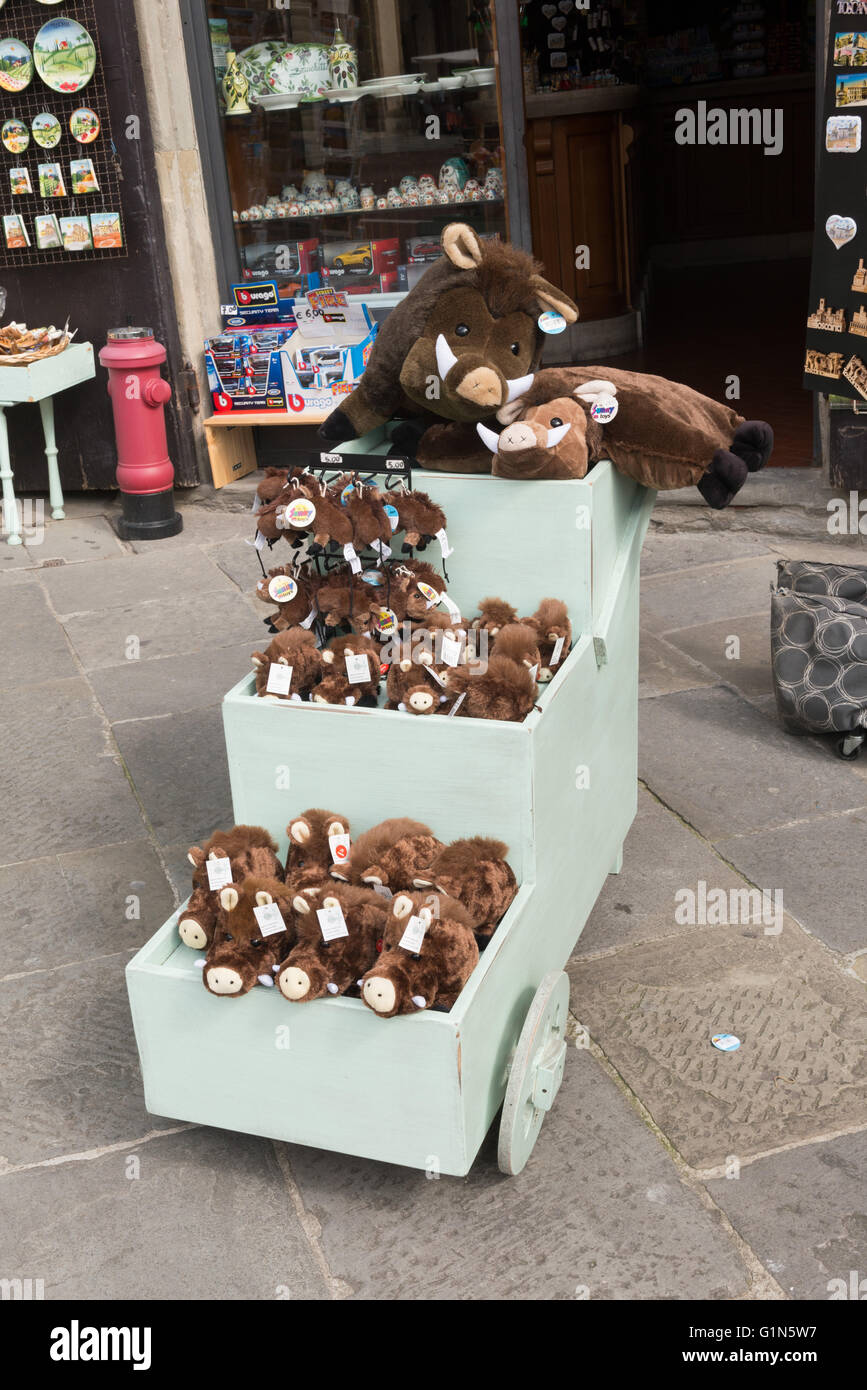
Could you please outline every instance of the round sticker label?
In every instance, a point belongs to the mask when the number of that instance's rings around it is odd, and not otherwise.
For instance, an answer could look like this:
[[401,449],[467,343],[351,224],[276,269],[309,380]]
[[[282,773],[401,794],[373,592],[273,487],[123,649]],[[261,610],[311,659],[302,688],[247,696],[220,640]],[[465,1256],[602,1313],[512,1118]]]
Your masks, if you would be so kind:
[[567,327],[567,323],[565,317],[558,312],[553,310],[546,310],[539,317],[537,321],[538,326],[545,334],[558,334],[563,332]]
[[391,525],[391,529],[393,533],[397,530],[399,522],[399,515],[396,509],[391,504],[386,504],[384,509]]
[[316,516],[316,508],[312,502],[305,500],[296,500],[286,509],[285,516],[289,525],[294,528],[305,528],[313,522]]
[[734,1035],[727,1033],[712,1035],[711,1041],[714,1047],[721,1051],[730,1052],[740,1049],[741,1044],[740,1039]]
[[341,494],[341,505],[345,507],[350,499],[351,495],[355,492],[355,484],[350,484],[344,488]]
[[440,600],[440,595],[429,585],[419,581],[418,589],[427,600],[430,606],[439,604]]
[[594,421],[603,425],[610,422],[617,416],[619,409],[619,403],[616,398],[608,393],[598,395],[591,407],[591,416]]
[[298,592],[298,584],[288,576],[277,576],[269,583],[269,595],[276,603],[287,603],[293,600]]
[[364,572],[360,576],[362,582],[374,587],[381,587],[384,582],[384,576],[379,570],[369,570]]
[[373,616],[373,624],[376,630],[383,635],[388,635],[395,631],[397,621],[396,616],[392,610],[385,608],[381,608],[378,614]]

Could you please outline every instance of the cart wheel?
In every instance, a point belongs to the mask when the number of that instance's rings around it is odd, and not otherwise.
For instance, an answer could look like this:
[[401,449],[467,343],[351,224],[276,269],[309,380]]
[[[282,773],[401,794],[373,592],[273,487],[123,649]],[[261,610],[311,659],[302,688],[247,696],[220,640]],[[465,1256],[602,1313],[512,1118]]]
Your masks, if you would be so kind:
[[855,760],[860,756],[865,739],[863,735],[851,734],[839,739],[835,746],[837,755],[844,760]]
[[562,1082],[567,1048],[565,1037],[569,1000],[569,978],[564,972],[550,972],[540,983],[523,1026],[511,1066],[499,1132],[498,1165],[503,1174],[516,1175],[522,1171],[535,1145],[545,1114],[550,1110]]

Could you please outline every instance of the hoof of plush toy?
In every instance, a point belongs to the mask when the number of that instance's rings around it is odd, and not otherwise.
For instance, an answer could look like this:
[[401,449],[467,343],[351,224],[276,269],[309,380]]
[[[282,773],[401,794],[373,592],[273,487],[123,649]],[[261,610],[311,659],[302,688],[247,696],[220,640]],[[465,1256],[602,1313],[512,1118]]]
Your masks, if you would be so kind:
[[349,418],[341,409],[336,408],[320,427],[318,432],[321,439],[328,443],[340,443],[356,438],[356,432]]
[[198,922],[193,919],[183,919],[179,924],[179,934],[183,943],[191,949],[198,950],[205,950],[208,944],[206,933]]
[[396,994],[394,984],[388,979],[376,977],[370,977],[364,982],[363,989],[364,1000],[373,1011],[380,1014],[387,1014],[393,1011],[396,1001]]
[[428,427],[426,420],[403,420],[394,430],[391,437],[391,442],[396,449],[412,457],[416,456],[419,444]]
[[710,507],[717,510],[725,509],[745,483],[749,470],[744,460],[725,450],[721,449],[716,452],[707,471],[699,481],[698,488],[701,494]]
[[759,471],[767,465],[773,451],[774,435],[772,427],[764,421],[747,421],[736,430],[729,452],[746,462],[749,473]]
[[241,992],[243,985],[241,975],[235,970],[225,967],[213,967],[206,972],[208,986],[213,994],[231,996]]
[[326,985],[326,989],[328,993],[334,996],[339,995],[339,989],[338,985],[332,982],[330,982]]
[[279,977],[278,984],[282,994],[291,1001],[301,1001],[310,991],[310,978],[302,969],[291,967],[283,971]]

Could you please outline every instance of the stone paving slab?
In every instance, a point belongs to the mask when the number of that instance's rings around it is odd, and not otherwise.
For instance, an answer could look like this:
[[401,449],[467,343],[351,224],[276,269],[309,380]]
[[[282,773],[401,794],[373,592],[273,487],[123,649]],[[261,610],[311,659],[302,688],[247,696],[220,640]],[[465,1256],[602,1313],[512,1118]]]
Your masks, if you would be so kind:
[[644,631],[640,635],[639,672],[639,699],[646,699],[683,690],[701,688],[718,682],[715,673],[700,665],[680,651],[668,640]]
[[[262,573],[253,548],[245,543],[245,539],[238,539],[207,546],[206,553],[219,567],[245,594],[252,595]],[[271,556],[263,559],[266,571],[285,563],[286,548],[277,548]],[[256,599],[257,606],[261,606],[262,615],[266,615],[269,610]]]
[[777,724],[732,692],[719,686],[642,701],[639,708],[639,775],[661,799],[712,841],[816,816],[867,805],[867,786],[864,778],[811,739],[790,738]]
[[145,555],[125,554],[99,565],[63,567],[42,572],[40,578],[58,615],[101,613],[150,601],[188,601],[192,607],[201,606],[201,596],[230,588],[230,581],[197,547],[191,546],[170,554],[153,548]]
[[756,557],[767,554],[770,548],[767,539],[744,532],[707,532],[700,534],[682,534],[656,533],[651,518],[651,528],[645,540],[641,560],[641,572],[644,577],[679,570],[693,570],[698,566],[724,562],[745,557]]
[[686,886],[696,891],[700,880],[715,888],[741,887],[743,880],[715,855],[701,839],[647,791],[640,788],[638,814],[625,843],[622,873],[609,876],[580,938],[575,955],[580,956],[666,937],[694,933],[695,927],[676,922],[677,894]]
[[130,952],[118,954],[0,982],[0,1034],[4,1039],[3,1067],[0,1071],[0,1165],[19,1166],[126,1141],[173,1126],[174,1122],[149,1115],[146,1111],[124,975]]
[[[165,538],[158,543],[162,553],[171,553],[186,546],[201,545],[233,538],[249,538],[252,542],[256,533],[256,523],[249,505],[237,506],[232,510],[227,510],[197,506],[180,508],[184,522],[183,531],[174,537]],[[128,544],[134,552],[146,555],[155,543],[144,540],[133,540]]]
[[[0,1181],[0,1225],[4,1229],[5,1268],[26,1271],[27,1277],[45,1279],[45,1300],[306,1300],[330,1298],[330,1292],[294,1211],[271,1145],[265,1140],[208,1129],[196,1129],[155,1139],[138,1147],[79,1162],[9,1175]],[[215,1335],[194,1327],[192,1337]]]
[[60,558],[65,563],[80,563],[98,559],[113,558],[126,553],[113,528],[104,516],[95,515],[69,518],[63,521],[48,521],[41,535],[31,538],[25,536],[25,547],[31,563],[40,567]]
[[[734,685],[749,699],[774,695],[770,655],[770,616],[762,614],[688,627],[668,634],[666,641],[678,651],[712,671],[722,680]],[[726,652],[739,650],[738,656],[730,657]],[[733,646],[731,638],[738,638],[739,648]]]
[[140,947],[175,909],[171,887],[151,845],[145,839],[129,843],[47,858],[0,868],[0,975],[37,970]]
[[257,649],[264,627],[259,627],[251,601],[234,590],[187,601],[151,602],[79,616],[65,617],[63,625],[85,671],[129,665],[130,641],[136,640],[141,661],[243,643],[249,644],[250,652]]
[[[779,936],[765,935],[762,925],[696,927],[690,943],[681,938],[640,946],[594,961],[571,961],[573,1011],[687,1162],[699,1170],[723,1165],[728,1155],[748,1156],[782,1145],[867,1123],[867,997],[861,983],[837,969],[824,948],[788,918]],[[729,1054],[714,1049],[709,1040],[716,1032],[731,1032],[741,1039],[741,1049]]]
[[270,639],[267,633],[263,644],[255,633],[255,619],[250,625],[252,635],[240,645],[209,647],[180,656],[156,658],[95,669],[90,674],[91,682],[100,705],[111,722],[177,714],[212,706],[252,669],[250,658],[253,651],[263,649]]
[[867,1187],[867,1135],[863,1132],[769,1156],[743,1167],[737,1180],[718,1179],[707,1184],[716,1202],[727,1214],[735,1228],[794,1300],[864,1300],[867,1295],[867,1221],[864,1198]]
[[44,857],[47,851],[60,853],[136,839],[143,833],[139,809],[85,681],[77,678],[50,682],[5,692],[0,703],[0,744],[3,750],[3,804],[16,810],[5,817],[2,858],[11,863]]
[[786,909],[814,935],[838,952],[847,953],[867,949],[867,890],[864,871],[867,864],[867,811],[811,820],[803,824],[722,840],[717,844],[720,852],[755,883],[781,888]]
[[36,581],[31,584],[19,584],[0,605],[0,646],[3,656],[0,672],[0,689],[28,685],[52,679],[77,676],[78,669],[64,635],[49,607],[46,595]]
[[305,1205],[321,1224],[321,1244],[331,1273],[349,1283],[356,1298],[381,1300],[570,1300],[581,1285],[592,1299],[726,1299],[744,1294],[750,1281],[734,1245],[714,1217],[681,1182],[670,1159],[589,1053],[572,1047],[568,1056],[563,1084],[524,1173],[506,1179],[496,1168],[496,1130],[490,1135],[467,1179],[429,1179],[421,1172],[293,1146],[286,1150]]
[[709,622],[760,613],[770,614],[770,584],[776,577],[776,558],[768,555],[752,559],[745,559],[729,564],[690,569],[645,578],[642,584],[642,615],[653,631],[660,633]]
[[115,724],[114,731],[124,762],[160,843],[171,844],[185,840],[188,845],[197,843],[217,826],[234,825],[221,711],[219,706],[169,717]]

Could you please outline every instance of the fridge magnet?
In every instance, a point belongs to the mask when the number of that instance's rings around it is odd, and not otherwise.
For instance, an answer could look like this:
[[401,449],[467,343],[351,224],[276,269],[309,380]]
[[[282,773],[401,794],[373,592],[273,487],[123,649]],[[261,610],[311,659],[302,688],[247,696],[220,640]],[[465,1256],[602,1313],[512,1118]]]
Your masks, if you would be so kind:
[[93,249],[93,244],[88,215],[62,217],[60,221],[60,225],[64,250],[75,252]]
[[852,318],[849,327],[849,333],[867,337],[867,307],[862,304]]
[[818,309],[807,318],[807,328],[836,332],[846,332],[845,309],[834,310],[829,308],[824,298],[820,300]]
[[843,115],[828,117],[826,128],[826,148],[829,153],[842,152],[858,152],[861,147],[861,118],[857,116]]
[[30,241],[24,218],[16,214],[10,214],[3,217],[4,232],[7,249],[13,250],[30,248]]
[[94,248],[100,250],[119,248],[123,247],[123,240],[120,214],[115,212],[102,212],[91,214],[91,223]]
[[38,165],[40,195],[44,198],[56,197],[61,198],[68,196],[60,163],[47,163]]
[[859,393],[867,401],[867,367],[858,356],[853,355],[843,370],[843,376]]
[[45,149],[53,148],[60,142],[62,135],[62,128],[58,119],[52,114],[48,112],[42,112],[33,119],[32,126],[33,138],[39,146]]
[[70,162],[71,184],[73,195],[84,195],[99,192],[99,186],[93,162],[90,158]]
[[10,170],[10,177],[11,191],[14,196],[31,195],[33,191],[29,169],[25,166],[14,168]]
[[0,137],[5,147],[9,152],[17,155],[25,152],[30,144],[30,132],[26,125],[15,117],[6,121],[0,133]]
[[58,219],[53,213],[35,216],[35,226],[37,245],[41,250],[51,250],[62,249],[63,243]]
[[867,76],[859,74],[838,75],[835,80],[835,103],[837,108],[867,104]]
[[827,354],[812,348],[808,348],[806,353],[805,366],[805,372],[809,374],[832,378],[839,379],[843,364],[843,354],[838,352]]
[[0,87],[11,92],[21,92],[32,82],[34,66],[33,57],[25,44],[14,38],[5,38],[0,43]]
[[859,33],[847,32],[835,34],[833,64],[837,67],[862,67],[867,65],[867,33]]
[[825,226],[826,232],[833,245],[839,250],[857,235],[857,225],[854,219],[850,217],[833,214],[827,220]]
[[101,130],[101,121],[96,112],[86,107],[79,107],[71,114],[69,123],[71,134],[78,143],[85,145],[92,143],[98,138]]
[[861,291],[867,291],[867,270],[863,258],[861,258],[857,269],[853,278],[851,289],[856,292]]
[[55,92],[74,93],[84,88],[93,76],[96,68],[96,50],[94,42],[87,30],[76,21],[64,15],[51,20],[40,29],[34,41],[33,59],[37,72],[44,83]]

